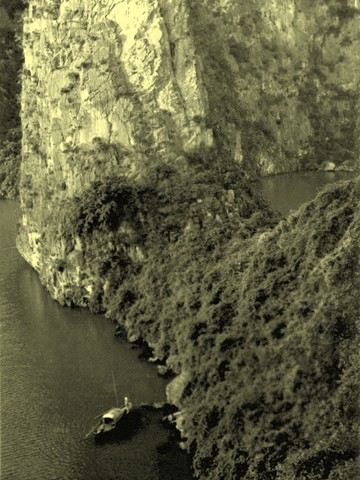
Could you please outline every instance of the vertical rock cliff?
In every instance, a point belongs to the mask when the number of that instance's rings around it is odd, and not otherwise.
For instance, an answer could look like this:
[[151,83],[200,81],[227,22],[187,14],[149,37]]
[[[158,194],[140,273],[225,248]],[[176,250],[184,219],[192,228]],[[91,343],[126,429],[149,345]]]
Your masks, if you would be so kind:
[[83,2],[32,0],[24,20],[24,57],[22,108],[23,136],[22,195],[23,253],[34,266],[40,266],[43,243],[40,238],[45,225],[52,222],[49,206],[77,196],[96,179],[119,174],[140,175],[155,161],[187,165],[186,156],[206,156],[213,151],[221,163],[223,158],[233,159],[249,172],[272,173],[313,167],[332,168],[343,165],[352,168],[359,160],[359,8],[355,1],[285,2],[278,0],[264,2],[160,0],[152,2],[122,1]]
[[109,176],[141,174],[154,160],[170,164],[182,162],[185,154],[211,147],[213,140],[212,130],[205,126],[205,113],[208,102],[201,69],[189,29],[189,14],[187,3],[182,1],[167,2],[107,1],[100,2],[40,1],[32,0],[24,23],[24,51],[25,61],[23,77],[22,112],[23,130],[22,209],[23,240],[20,244],[24,256],[38,269],[41,264],[42,249],[46,247],[40,237],[47,226],[58,221],[52,215],[51,205],[58,205],[66,198],[78,197],[95,180]]

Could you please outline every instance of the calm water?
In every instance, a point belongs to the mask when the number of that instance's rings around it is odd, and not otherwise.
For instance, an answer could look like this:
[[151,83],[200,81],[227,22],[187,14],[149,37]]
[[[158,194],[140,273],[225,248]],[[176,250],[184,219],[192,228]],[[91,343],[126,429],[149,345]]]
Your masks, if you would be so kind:
[[331,171],[327,172],[310,172],[290,173],[267,177],[258,179],[254,188],[270,201],[273,208],[279,211],[285,216],[292,210],[297,208],[302,204],[314,198],[318,192],[324,185],[340,180],[345,180],[353,178],[358,175],[352,172]]
[[92,438],[80,441],[93,425],[93,418],[115,404],[111,370],[114,371],[119,397],[127,394],[134,403],[164,401],[166,382],[157,375],[155,367],[138,359],[138,352],[125,342],[113,336],[114,325],[102,316],[95,316],[86,311],[63,308],[53,301],[41,285],[35,272],[22,260],[15,247],[15,227],[17,212],[17,202],[0,201],[0,254],[1,386],[1,480],[174,480],[190,478],[188,459],[180,450],[163,455],[157,452],[157,446],[167,441],[170,432],[160,425],[161,414],[148,414],[142,418],[142,424],[128,440],[96,444]]

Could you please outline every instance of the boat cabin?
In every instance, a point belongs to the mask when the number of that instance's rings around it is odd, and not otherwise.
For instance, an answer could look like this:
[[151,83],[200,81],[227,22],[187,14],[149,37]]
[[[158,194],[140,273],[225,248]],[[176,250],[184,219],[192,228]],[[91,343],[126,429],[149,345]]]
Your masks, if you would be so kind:
[[127,397],[125,399],[124,406],[120,408],[118,407],[114,407],[109,410],[100,416],[100,421],[97,427],[95,428],[94,433],[96,435],[102,433],[107,432],[115,428],[117,424],[121,419],[124,415],[128,414],[132,407],[132,405],[129,401]]
[[113,408],[107,412],[102,415],[101,419],[101,423],[107,425],[115,427],[115,426],[117,422],[123,415],[125,413],[123,408]]

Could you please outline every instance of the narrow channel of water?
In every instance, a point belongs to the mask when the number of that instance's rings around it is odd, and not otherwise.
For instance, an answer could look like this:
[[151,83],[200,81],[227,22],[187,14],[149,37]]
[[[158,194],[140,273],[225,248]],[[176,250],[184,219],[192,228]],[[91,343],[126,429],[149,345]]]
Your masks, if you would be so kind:
[[254,185],[255,190],[268,199],[274,209],[285,215],[289,214],[291,210],[297,209],[302,204],[313,199],[323,186],[329,183],[353,178],[360,174],[358,173],[343,171],[324,171],[318,172],[310,171],[306,172],[288,173],[266,177],[259,178]]
[[158,452],[158,447],[167,441],[170,432],[161,423],[161,413],[143,415],[139,426],[129,439],[98,444],[91,438],[85,441],[80,441],[93,425],[95,417],[114,405],[115,399],[111,372],[114,371],[119,398],[128,395],[134,405],[165,401],[165,380],[159,377],[154,366],[138,358],[139,351],[132,349],[130,345],[113,335],[114,325],[100,315],[94,315],[84,310],[64,308],[52,300],[40,283],[37,274],[20,256],[15,247],[17,203],[12,201],[0,201],[0,303],[1,429],[1,480],[179,480],[191,478],[188,457],[179,450],[172,449],[165,455]]

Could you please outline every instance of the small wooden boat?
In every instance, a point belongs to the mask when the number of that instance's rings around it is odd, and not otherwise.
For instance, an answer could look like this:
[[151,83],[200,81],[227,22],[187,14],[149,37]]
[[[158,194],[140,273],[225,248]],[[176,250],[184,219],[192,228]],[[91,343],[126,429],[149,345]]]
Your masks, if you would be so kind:
[[109,410],[100,416],[100,420],[97,426],[93,430],[93,435],[99,435],[110,431],[114,429],[123,417],[129,413],[132,407],[131,403],[126,396],[124,402],[124,407],[114,407]]
[[126,396],[124,398],[124,406],[119,408],[118,403],[118,398],[116,386],[114,377],[114,373],[112,371],[114,389],[116,400],[116,407],[113,407],[97,417],[95,418],[100,420],[88,433],[83,439],[84,440],[88,438],[92,434],[96,436],[106,433],[114,429],[121,420],[129,413],[132,408],[132,404]]

